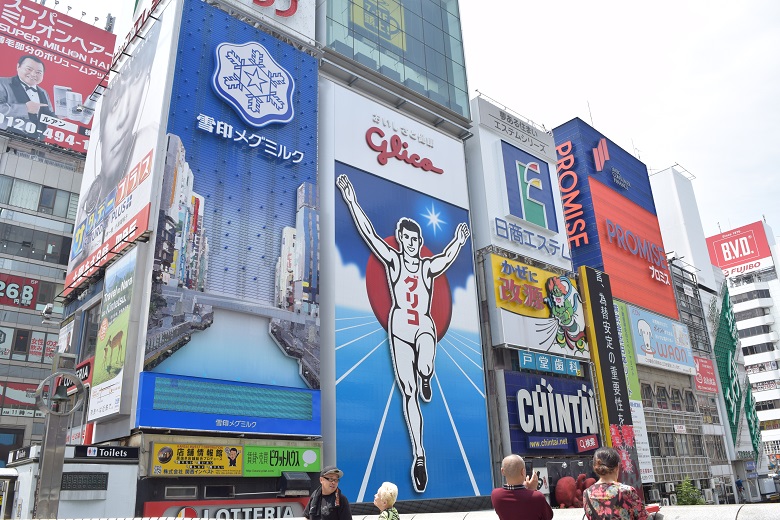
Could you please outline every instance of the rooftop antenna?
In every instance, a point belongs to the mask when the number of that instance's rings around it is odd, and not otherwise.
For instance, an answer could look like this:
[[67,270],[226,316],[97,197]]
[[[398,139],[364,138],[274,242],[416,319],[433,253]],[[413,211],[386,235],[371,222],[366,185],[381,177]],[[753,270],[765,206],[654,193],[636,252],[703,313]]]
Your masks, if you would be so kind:
[[587,103],[588,108],[591,122],[591,126],[592,126],[595,128],[593,121],[592,114],[590,106],[589,101],[586,101]]

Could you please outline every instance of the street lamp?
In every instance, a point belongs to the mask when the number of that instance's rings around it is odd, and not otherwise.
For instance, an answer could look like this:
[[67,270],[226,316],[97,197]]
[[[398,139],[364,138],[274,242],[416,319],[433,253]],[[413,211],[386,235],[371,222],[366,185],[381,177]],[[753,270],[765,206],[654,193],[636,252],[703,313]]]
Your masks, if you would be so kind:
[[[37,406],[46,416],[46,425],[40,459],[39,476],[36,489],[36,498],[32,517],[45,519],[57,518],[69,418],[84,403],[85,389],[79,377],[75,373],[76,355],[66,353],[56,353],[53,360],[52,373],[41,382],[35,392]],[[67,389],[75,385],[75,392]]]

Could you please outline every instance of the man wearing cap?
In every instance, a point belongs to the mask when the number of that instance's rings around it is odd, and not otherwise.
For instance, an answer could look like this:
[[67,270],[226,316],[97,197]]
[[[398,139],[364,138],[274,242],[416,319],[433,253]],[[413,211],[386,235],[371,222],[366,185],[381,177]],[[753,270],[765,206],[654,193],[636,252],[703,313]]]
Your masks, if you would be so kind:
[[327,466],[322,470],[320,478],[320,487],[313,492],[308,503],[303,512],[304,517],[310,520],[351,520],[352,518],[350,507],[348,500],[341,492],[338,486],[340,478],[343,476],[343,472],[334,466]]

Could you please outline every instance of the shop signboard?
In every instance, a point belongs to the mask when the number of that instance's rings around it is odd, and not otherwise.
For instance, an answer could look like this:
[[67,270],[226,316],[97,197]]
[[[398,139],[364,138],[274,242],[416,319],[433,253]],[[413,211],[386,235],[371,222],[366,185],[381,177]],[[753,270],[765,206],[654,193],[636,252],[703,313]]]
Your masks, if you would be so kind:
[[768,238],[763,222],[759,221],[720,234],[709,237],[706,240],[711,262],[722,269],[725,277],[743,274],[772,267],[774,264]]
[[85,154],[90,147],[93,118],[100,91],[111,65],[115,41],[114,34],[30,0],[3,0],[0,4],[0,78],[0,129],[38,141]]

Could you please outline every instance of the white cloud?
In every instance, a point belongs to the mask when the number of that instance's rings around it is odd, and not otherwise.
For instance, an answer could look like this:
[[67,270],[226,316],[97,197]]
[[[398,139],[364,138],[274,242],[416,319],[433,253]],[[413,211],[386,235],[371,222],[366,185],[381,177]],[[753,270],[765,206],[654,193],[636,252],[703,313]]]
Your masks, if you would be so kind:
[[479,332],[479,324],[478,305],[476,296],[475,277],[470,275],[465,288],[456,288],[453,292],[453,313],[450,328],[453,329],[470,332]]
[[335,249],[336,256],[335,261],[336,270],[335,277],[335,305],[354,309],[371,311],[366,291],[365,279],[356,265],[352,263],[344,264],[337,246]]

